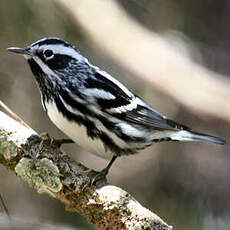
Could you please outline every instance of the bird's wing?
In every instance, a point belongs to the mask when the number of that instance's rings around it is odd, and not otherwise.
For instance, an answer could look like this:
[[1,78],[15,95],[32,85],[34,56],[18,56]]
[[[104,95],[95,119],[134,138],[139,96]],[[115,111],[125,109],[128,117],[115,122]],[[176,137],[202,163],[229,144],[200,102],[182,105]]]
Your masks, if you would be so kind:
[[168,119],[164,116],[160,114],[160,113],[149,106],[148,105],[146,106],[138,104],[136,108],[119,114],[116,114],[117,117],[126,121],[134,123],[138,125],[141,125],[151,129],[157,129],[162,130],[160,129],[175,130],[188,130],[189,128],[185,126]]
[[124,121],[131,122],[146,128],[155,129],[162,129],[173,130],[188,129],[187,127],[177,123],[168,119],[150,106],[141,99],[132,94],[126,87],[105,72],[101,71],[97,71],[94,78],[87,79],[84,91],[83,93],[87,96],[88,101],[96,102],[102,111],[108,115],[116,117]]

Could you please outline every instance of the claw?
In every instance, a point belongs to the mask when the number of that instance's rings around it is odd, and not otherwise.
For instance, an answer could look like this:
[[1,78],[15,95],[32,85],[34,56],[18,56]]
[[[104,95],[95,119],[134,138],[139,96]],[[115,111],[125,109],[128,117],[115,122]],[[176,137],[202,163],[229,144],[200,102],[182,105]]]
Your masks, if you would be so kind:
[[41,137],[46,138],[50,138],[47,132],[42,132],[40,135]]
[[95,173],[97,174],[93,176],[90,178],[90,186],[91,186],[96,184],[96,182],[106,179],[106,175],[108,174],[108,170],[109,169],[105,168],[99,172]]
[[[94,172],[96,171],[89,169],[82,172],[85,174],[87,174],[90,179],[82,188],[82,192],[83,191],[89,186],[90,187],[94,185],[99,181],[107,179],[106,178],[107,173],[108,175],[108,169],[106,168],[104,169],[99,172]],[[89,175],[91,174],[93,173],[93,175]]]
[[70,139],[53,139],[52,137],[52,143],[51,144],[56,146],[59,147],[63,144],[74,143],[74,141]]
[[44,146],[45,142],[51,147],[53,146],[54,147],[58,147],[59,149],[62,144],[71,143],[75,143],[70,139],[57,139],[57,140],[53,138],[52,138],[47,134],[49,133],[44,132],[40,134],[40,135],[42,139],[39,145],[39,150],[41,151]]
[[[115,160],[116,160],[117,156],[113,156],[113,157],[107,166],[107,167],[98,172],[93,171],[95,170],[88,169],[83,172],[87,174],[88,174],[88,177],[90,177],[90,179],[89,183],[87,183],[83,186],[82,190],[84,191],[84,190],[87,186],[91,186],[96,184],[96,182],[106,179],[106,177],[108,173],[110,168]],[[93,175],[89,175],[89,174],[93,173],[95,174]]]
[[83,193],[85,190],[89,185],[89,183],[85,183],[87,184],[84,184],[82,188],[81,189]]
[[94,185],[96,185],[97,182],[102,180],[106,179],[106,175],[108,174],[108,169],[106,168],[98,172],[93,171],[95,170],[89,169],[85,170],[84,169],[83,174],[85,174],[89,177],[89,181],[85,184],[83,185],[82,190],[83,191],[88,187],[90,187]]
[[40,135],[41,139],[42,139],[40,143],[39,144],[39,150],[41,151],[44,146],[45,142],[45,140],[50,139],[50,138],[47,132],[42,132]]
[[95,171],[91,169],[86,169],[88,170],[84,170],[82,173],[87,175],[93,173]]
[[40,140],[42,141],[40,142],[38,147],[40,151],[41,151],[44,145],[44,140]]

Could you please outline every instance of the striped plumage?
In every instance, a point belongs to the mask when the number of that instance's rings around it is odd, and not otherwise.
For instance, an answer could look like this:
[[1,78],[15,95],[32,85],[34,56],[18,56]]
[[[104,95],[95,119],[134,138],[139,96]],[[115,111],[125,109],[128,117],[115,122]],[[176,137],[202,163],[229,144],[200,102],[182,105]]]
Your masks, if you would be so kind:
[[104,158],[110,158],[114,156],[133,154],[151,145],[155,142],[172,140],[183,141],[205,141],[220,144],[226,143],[222,139],[194,132],[187,127],[166,118],[141,99],[129,91],[125,86],[108,74],[97,67],[91,65],[85,57],[81,55],[77,49],[68,43],[58,38],[44,38],[25,48],[9,48],[10,51],[23,54],[27,59],[29,64],[38,84],[41,94],[43,106],[53,123],[75,142],[86,149]]

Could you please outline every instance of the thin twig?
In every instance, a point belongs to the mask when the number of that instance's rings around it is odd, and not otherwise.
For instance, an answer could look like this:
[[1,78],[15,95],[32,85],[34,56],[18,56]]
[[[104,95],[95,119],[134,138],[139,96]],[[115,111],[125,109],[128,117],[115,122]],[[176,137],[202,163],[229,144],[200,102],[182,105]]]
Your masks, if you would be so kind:
[[0,202],[2,206],[3,210],[10,220],[10,215],[7,207],[3,198],[1,194],[0,195]]
[[6,105],[0,100],[0,107],[1,107],[10,115],[21,124],[27,128],[31,129],[29,125],[28,125],[17,115]]

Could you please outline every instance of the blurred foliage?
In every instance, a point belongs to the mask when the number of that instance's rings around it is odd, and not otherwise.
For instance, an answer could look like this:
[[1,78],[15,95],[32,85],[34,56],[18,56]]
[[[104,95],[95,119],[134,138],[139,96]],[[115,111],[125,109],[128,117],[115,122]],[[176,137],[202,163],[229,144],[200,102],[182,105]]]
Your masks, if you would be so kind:
[[[219,229],[221,219],[222,226],[230,222],[229,181],[230,175],[228,149],[212,145],[187,143],[183,144],[173,143],[160,143],[140,154],[118,160],[112,170],[109,180],[127,190],[142,203],[178,229],[189,230],[210,230]],[[24,0],[16,1],[0,0],[0,98],[38,132],[48,131],[51,136],[59,137],[63,135],[51,123],[41,108],[39,94],[34,81],[28,67],[22,58],[5,53],[8,46],[25,46],[40,38],[48,36],[58,36],[76,45],[85,56],[89,57],[92,62],[101,67],[130,87],[133,91],[170,116],[175,116],[177,120],[189,125],[197,130],[202,130],[225,137],[229,135],[230,126],[219,119],[203,118],[198,118],[185,109],[175,105],[170,98],[157,92],[153,92],[139,80],[115,63],[111,58],[104,56],[103,52],[89,43],[90,39],[81,27],[75,24],[65,10],[60,8],[50,0]],[[203,57],[203,64],[214,70],[226,74],[230,74],[229,51],[229,34],[228,23],[230,15],[230,4],[228,0],[215,1],[207,0],[192,1],[182,0],[118,0],[124,9],[144,26],[153,31],[164,34],[178,31],[185,34],[199,49]],[[1,177],[0,184],[1,191],[4,195],[11,214],[43,221],[63,222],[71,225],[80,226],[90,229],[85,220],[73,213],[65,212],[62,204],[45,196],[38,195],[4,169],[0,168]],[[72,153],[78,152],[73,155],[91,168],[102,168],[106,162],[87,154],[79,148],[75,146],[66,150]]]

